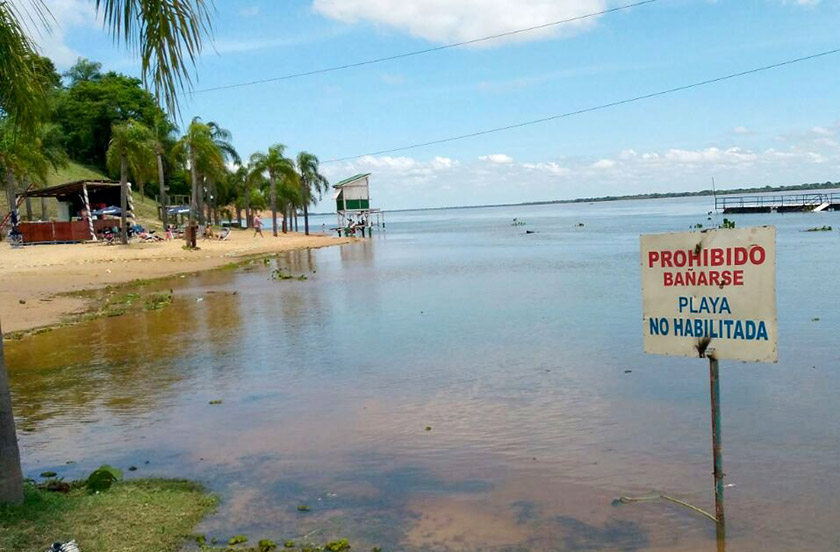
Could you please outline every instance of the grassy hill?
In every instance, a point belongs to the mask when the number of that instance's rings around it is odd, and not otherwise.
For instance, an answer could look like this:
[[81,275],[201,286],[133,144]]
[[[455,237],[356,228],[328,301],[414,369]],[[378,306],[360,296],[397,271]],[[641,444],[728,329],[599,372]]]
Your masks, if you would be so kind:
[[[47,179],[47,186],[51,186],[85,179],[96,180],[104,180],[111,179],[97,168],[71,162],[67,166],[49,173]],[[144,226],[156,228],[161,228],[157,213],[157,204],[154,200],[147,198],[142,198],[135,192],[134,199],[134,204],[137,220]],[[56,217],[56,201],[49,197],[46,201],[46,219]],[[41,216],[41,203],[39,198],[31,201],[33,216],[36,220]],[[8,205],[5,194],[0,194],[0,219],[8,212]],[[21,215],[25,217],[25,206],[21,205]]]

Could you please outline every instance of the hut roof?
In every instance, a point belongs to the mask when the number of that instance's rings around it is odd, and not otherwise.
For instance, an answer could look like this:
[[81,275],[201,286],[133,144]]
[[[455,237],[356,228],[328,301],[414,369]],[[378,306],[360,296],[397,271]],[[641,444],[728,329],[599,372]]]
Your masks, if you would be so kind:
[[346,179],[339,182],[334,185],[333,188],[341,188],[345,186],[353,183],[366,177],[370,176],[371,173],[365,173],[361,174],[358,174]]
[[19,195],[23,197],[60,197],[69,195],[75,193],[81,193],[83,186],[87,185],[88,191],[99,189],[119,187],[121,182],[110,180],[80,180],[40,189],[34,189]]

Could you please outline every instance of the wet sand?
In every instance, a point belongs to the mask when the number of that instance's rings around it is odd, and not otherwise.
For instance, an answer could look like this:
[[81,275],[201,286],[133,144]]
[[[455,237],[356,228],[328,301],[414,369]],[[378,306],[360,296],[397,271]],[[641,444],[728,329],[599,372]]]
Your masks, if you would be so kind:
[[315,248],[350,243],[355,239],[291,233],[274,238],[267,229],[265,238],[253,237],[253,231],[234,231],[226,241],[200,240],[198,251],[183,250],[184,240],[109,246],[100,243],[29,246],[21,249],[12,249],[5,243],[0,246],[0,314],[4,333],[26,331],[62,323],[69,316],[84,310],[87,306],[84,299],[62,295],[63,293],[89,290],[140,279],[152,279],[212,269],[253,256],[309,248]]

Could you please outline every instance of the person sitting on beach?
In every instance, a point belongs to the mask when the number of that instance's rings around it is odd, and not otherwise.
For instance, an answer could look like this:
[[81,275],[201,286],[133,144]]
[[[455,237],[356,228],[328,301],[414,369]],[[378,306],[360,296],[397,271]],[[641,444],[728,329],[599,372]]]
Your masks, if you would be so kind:
[[215,236],[214,235],[211,223],[209,221],[205,226],[203,237],[205,239],[211,239]]
[[258,214],[254,214],[253,225],[255,230],[254,237],[258,234],[262,237],[264,237],[262,230],[263,223],[261,219]]

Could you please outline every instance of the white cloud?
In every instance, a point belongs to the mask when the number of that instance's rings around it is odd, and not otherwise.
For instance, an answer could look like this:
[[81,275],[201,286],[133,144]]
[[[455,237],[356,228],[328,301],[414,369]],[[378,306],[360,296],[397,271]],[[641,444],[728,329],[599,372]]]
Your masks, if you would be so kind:
[[402,156],[398,157],[386,156],[373,156],[367,155],[358,160],[358,165],[363,167],[379,169],[391,169],[406,170],[411,169],[417,166],[418,162],[412,158]]
[[811,129],[811,131],[813,134],[821,136],[834,136],[835,132],[827,128],[819,126],[816,126]]
[[506,154],[491,154],[487,155],[481,156],[480,155],[479,160],[486,161],[491,163],[500,164],[509,164],[513,163],[513,158]]
[[751,134],[752,132],[748,127],[742,126],[737,126],[733,129],[732,133],[739,135],[744,135]]
[[[436,42],[462,41],[581,16],[604,10],[608,4],[607,0],[521,0],[514,2],[507,0],[314,0],[313,6],[316,11],[327,17],[348,23],[363,21],[386,26],[409,32],[413,36]],[[532,40],[561,35],[567,36],[594,26],[597,18],[590,18],[535,31],[520,34],[505,40]],[[484,45],[499,44],[502,40],[495,40]]]
[[539,163],[523,163],[522,167],[527,170],[532,171],[537,171],[546,172],[558,176],[565,176],[571,173],[570,169],[559,165],[554,162],[541,162]]
[[45,0],[45,4],[53,17],[49,30],[39,23],[30,21],[27,26],[30,34],[36,43],[41,54],[52,59],[59,71],[66,69],[73,65],[81,54],[68,46],[66,42],[66,35],[72,28],[100,28],[97,18],[94,3],[87,0]]
[[599,169],[608,169],[613,168],[616,164],[616,162],[610,159],[601,159],[592,164],[592,168]]
[[448,169],[458,165],[460,162],[447,157],[435,156],[431,163],[433,168],[440,169]]
[[725,150],[715,147],[711,147],[699,150],[670,149],[663,155],[666,159],[680,163],[690,164],[703,163],[733,163],[750,162],[756,160],[756,154],[750,151],[737,147],[729,148]]
[[[782,148],[746,148],[732,143],[696,148],[664,148],[653,150],[626,149],[610,155],[567,157],[545,160],[516,161],[511,155],[498,153],[462,161],[452,157],[368,156],[353,161],[324,165],[327,176],[335,181],[360,172],[372,172],[371,185],[375,194],[377,206],[387,209],[522,202],[655,192],[700,190],[709,188],[712,175],[716,178],[719,188],[793,184],[834,180],[840,172],[840,145],[810,128],[788,133]],[[828,125],[823,127],[833,131],[839,125]]]

